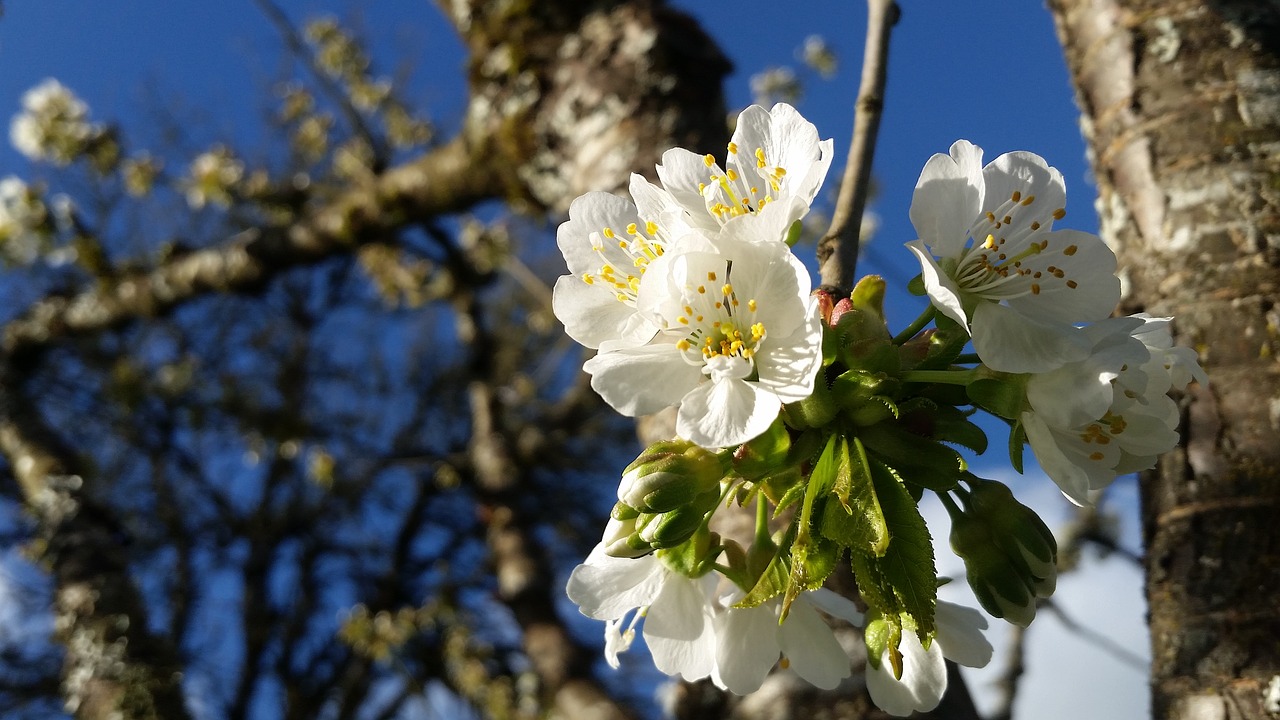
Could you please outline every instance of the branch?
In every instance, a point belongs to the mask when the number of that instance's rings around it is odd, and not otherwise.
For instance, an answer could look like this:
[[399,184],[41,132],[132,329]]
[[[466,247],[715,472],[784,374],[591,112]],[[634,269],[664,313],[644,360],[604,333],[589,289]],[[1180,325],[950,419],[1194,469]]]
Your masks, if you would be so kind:
[[259,287],[285,268],[310,264],[379,238],[413,220],[461,210],[481,200],[501,195],[501,184],[492,165],[483,161],[486,150],[463,135],[415,160],[388,171],[367,184],[354,187],[289,226],[246,230],[224,245],[184,255],[147,272],[132,273],[71,297],[50,297],[39,302],[3,329],[0,352],[11,355],[64,337],[103,330],[135,318],[157,315],[204,293],[242,291]]
[[148,629],[145,607],[129,572],[121,529],[109,514],[92,503],[84,493],[81,475],[61,458],[75,458],[74,454],[59,446],[30,401],[19,393],[26,380],[15,371],[28,368],[7,368],[0,386],[0,450],[6,455],[28,508],[37,521],[38,562],[48,566],[55,582],[54,617],[55,634],[65,649],[62,673],[63,705],[81,719],[130,717],[183,719],[188,717],[181,685],[181,666],[177,652],[169,638],[153,635]]
[[868,21],[862,78],[856,105],[855,120],[848,158],[830,228],[818,244],[817,255],[821,267],[820,278],[822,286],[846,293],[853,285],[859,250],[861,224],[869,188],[873,156],[884,99],[889,35],[901,12],[893,0],[868,0]]

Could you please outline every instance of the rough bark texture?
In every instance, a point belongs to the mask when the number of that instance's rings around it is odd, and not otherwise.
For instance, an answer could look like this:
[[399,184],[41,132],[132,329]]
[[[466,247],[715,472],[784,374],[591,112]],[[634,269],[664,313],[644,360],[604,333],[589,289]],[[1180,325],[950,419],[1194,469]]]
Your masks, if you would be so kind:
[[1265,709],[1267,686],[1280,672],[1280,491],[1280,367],[1275,359],[1280,348],[1280,124],[1280,2],[1251,0],[1211,0],[1171,3],[1160,0],[1054,0],[1050,2],[1075,84],[1096,172],[1103,234],[1117,251],[1127,284],[1123,310],[1177,316],[1178,342],[1198,349],[1212,387],[1193,387],[1185,399],[1184,443],[1141,480],[1152,645],[1153,716],[1181,720],[1276,717]]

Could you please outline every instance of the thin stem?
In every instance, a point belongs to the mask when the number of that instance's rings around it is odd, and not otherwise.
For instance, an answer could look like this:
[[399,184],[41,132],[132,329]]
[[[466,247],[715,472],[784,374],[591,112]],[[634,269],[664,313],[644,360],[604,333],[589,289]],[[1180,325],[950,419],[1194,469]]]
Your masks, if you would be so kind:
[[821,284],[838,291],[847,292],[853,285],[859,250],[861,225],[869,188],[871,167],[884,99],[889,34],[901,14],[894,0],[868,0],[868,19],[862,78],[856,105],[854,126],[847,162],[830,228],[818,244]]
[[931,303],[916,319],[893,338],[892,342],[896,345],[901,345],[908,341],[924,328],[927,324],[933,320],[936,315],[936,309]]
[[905,382],[932,383],[955,385],[968,385],[973,379],[975,372],[971,369],[964,370],[916,370],[903,372],[900,377]]
[[958,364],[977,364],[982,362],[981,358],[975,353],[966,353],[957,356],[953,363]]
[[754,544],[762,546],[766,543],[771,542],[769,527],[769,506],[763,492],[758,492],[757,497],[756,520]]

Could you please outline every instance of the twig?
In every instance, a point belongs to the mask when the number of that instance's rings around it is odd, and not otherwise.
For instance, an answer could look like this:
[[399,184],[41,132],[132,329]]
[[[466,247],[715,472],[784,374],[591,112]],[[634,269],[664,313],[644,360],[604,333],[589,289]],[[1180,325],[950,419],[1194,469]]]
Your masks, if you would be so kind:
[[1150,666],[1150,661],[1116,642],[1104,634],[1098,632],[1087,626],[1080,623],[1066,613],[1060,605],[1050,599],[1042,599],[1039,603],[1039,608],[1051,611],[1067,629],[1077,634],[1086,641],[1096,646],[1119,661],[1136,669],[1144,671]]
[[999,679],[995,682],[1001,694],[999,708],[989,716],[987,720],[1011,720],[1013,708],[1019,687],[1019,682],[1026,670],[1025,663],[1026,636],[1027,628],[1012,625],[1009,641],[1009,656],[1004,671]]
[[854,127],[847,162],[830,228],[818,244],[818,259],[821,266],[820,279],[823,286],[834,290],[847,292],[852,286],[859,252],[861,222],[867,199],[872,162],[884,98],[888,44],[891,29],[899,17],[900,11],[894,0],[868,0],[868,23],[861,84],[856,104]]

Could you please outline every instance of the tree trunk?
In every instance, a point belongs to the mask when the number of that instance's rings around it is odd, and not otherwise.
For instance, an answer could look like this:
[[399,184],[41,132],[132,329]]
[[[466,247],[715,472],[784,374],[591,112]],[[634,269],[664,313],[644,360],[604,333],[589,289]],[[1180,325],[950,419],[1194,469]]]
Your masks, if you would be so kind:
[[1102,234],[1118,253],[1125,280],[1124,311],[1177,316],[1178,343],[1198,349],[1212,386],[1193,386],[1185,399],[1184,442],[1141,480],[1152,647],[1153,717],[1178,719],[1275,718],[1267,706],[1268,687],[1280,672],[1280,452],[1280,365],[1280,316],[1275,306],[1280,287],[1280,4],[1273,0],[1209,0],[1175,3],[1158,0],[1050,0],[1075,87],[1098,183]]

